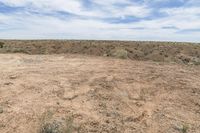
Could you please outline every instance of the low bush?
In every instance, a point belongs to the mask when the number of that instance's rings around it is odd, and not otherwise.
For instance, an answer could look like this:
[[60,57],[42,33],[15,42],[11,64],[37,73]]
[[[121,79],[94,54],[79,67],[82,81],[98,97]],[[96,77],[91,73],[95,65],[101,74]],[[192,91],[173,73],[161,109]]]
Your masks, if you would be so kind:
[[123,49],[118,49],[114,51],[112,55],[114,57],[122,59],[127,59],[128,58],[128,54],[127,50]]
[[3,48],[4,44],[3,42],[0,42],[0,48]]
[[74,127],[74,123],[73,118],[72,116],[67,116],[63,118],[58,119],[53,117],[53,113],[48,111],[44,113],[41,119],[41,125],[40,125],[41,127],[39,132],[42,133],[73,133],[75,129]]

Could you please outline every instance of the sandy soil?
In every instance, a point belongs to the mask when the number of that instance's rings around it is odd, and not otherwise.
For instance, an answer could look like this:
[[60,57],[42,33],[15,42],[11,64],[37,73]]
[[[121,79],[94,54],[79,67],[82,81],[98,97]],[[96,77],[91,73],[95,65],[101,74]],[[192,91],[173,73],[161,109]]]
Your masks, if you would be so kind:
[[165,133],[200,133],[200,66],[190,66],[168,63],[159,63],[147,61],[139,61],[115,59],[103,57],[97,57],[78,55],[37,55],[15,54],[0,54],[0,133],[37,133],[41,131],[44,119],[44,114],[50,111],[51,119],[61,122],[67,118],[72,118],[71,123],[65,124],[73,130],[68,132],[93,133]]

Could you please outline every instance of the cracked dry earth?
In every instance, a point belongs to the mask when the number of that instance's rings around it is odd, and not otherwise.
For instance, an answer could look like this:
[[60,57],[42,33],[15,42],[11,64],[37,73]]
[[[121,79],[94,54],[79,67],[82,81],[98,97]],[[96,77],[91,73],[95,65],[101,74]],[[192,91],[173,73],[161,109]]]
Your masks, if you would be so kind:
[[37,55],[15,54],[0,54],[0,133],[36,133],[40,132],[42,118],[45,112],[51,112],[52,116],[51,119],[62,120],[69,116],[73,118],[71,125],[71,132],[90,133],[181,133],[185,132],[192,133],[200,133],[200,66],[189,66],[170,63],[160,63],[144,61],[136,61],[97,57],[78,55]]

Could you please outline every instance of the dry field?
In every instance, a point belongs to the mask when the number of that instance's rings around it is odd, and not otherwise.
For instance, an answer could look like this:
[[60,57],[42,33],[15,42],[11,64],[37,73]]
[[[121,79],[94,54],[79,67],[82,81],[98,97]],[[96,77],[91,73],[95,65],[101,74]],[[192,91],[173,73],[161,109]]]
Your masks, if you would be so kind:
[[[94,56],[94,51],[90,50],[91,53],[82,53],[79,51],[75,54],[69,51],[59,52],[63,48],[59,48],[57,54],[53,54],[53,50],[49,48],[41,48],[42,53],[33,53],[35,49],[30,45],[24,45],[28,42],[21,44],[14,44],[13,47],[22,50],[15,53],[10,49],[12,41],[9,42],[0,49],[0,62],[0,133],[200,133],[200,65],[198,65],[200,50],[198,45],[186,45],[180,48],[177,55],[187,56],[190,60],[178,60],[160,60],[157,62],[147,58],[135,59],[130,56],[130,51],[131,46],[119,47],[126,50],[125,55],[130,59],[120,59],[109,57],[102,57],[111,55],[110,51],[98,53],[103,56]],[[168,52],[162,52],[169,55],[164,58],[176,59]],[[173,47],[175,46],[165,44],[165,47]],[[28,50],[23,49],[26,46]],[[193,51],[197,53],[192,55]],[[46,51],[46,55],[42,52]],[[144,57],[148,57],[147,53]],[[87,49],[90,49],[90,44]]]

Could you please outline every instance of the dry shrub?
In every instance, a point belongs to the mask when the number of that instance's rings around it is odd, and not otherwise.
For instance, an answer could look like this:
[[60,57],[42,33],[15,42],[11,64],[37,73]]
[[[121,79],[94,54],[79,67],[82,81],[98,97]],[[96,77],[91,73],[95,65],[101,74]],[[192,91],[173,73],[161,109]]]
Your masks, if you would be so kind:
[[71,116],[67,116],[63,118],[59,119],[53,118],[53,113],[48,111],[49,112],[45,112],[42,116],[41,120],[40,131],[38,132],[43,133],[73,133],[75,128],[74,127],[73,117]]
[[3,48],[4,44],[3,42],[0,42],[0,48]]
[[41,129],[41,133],[61,133],[62,132],[60,128],[60,125],[61,123],[57,121],[52,121],[54,122],[49,122],[44,124]]

